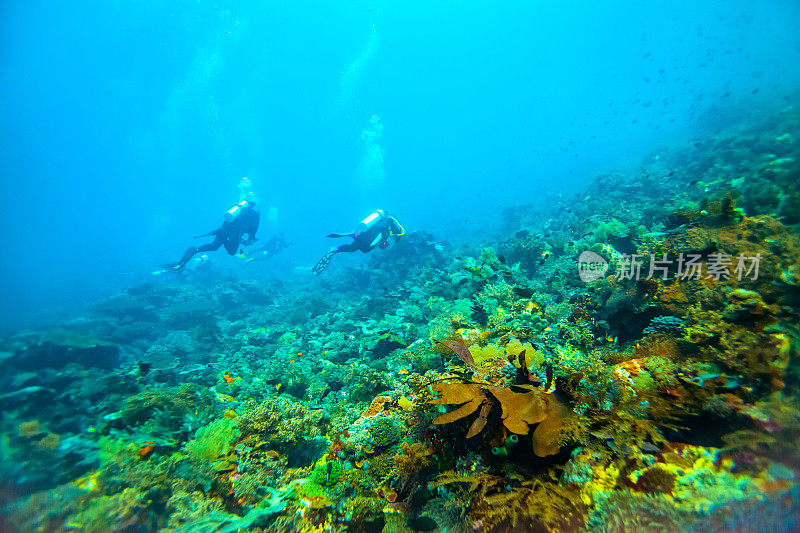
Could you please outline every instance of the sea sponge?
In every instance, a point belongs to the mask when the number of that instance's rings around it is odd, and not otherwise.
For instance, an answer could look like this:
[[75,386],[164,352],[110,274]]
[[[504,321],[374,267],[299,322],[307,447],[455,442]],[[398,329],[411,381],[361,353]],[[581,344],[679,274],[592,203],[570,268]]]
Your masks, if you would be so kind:
[[673,473],[658,467],[653,467],[643,472],[639,477],[635,486],[636,490],[648,493],[664,493],[671,494],[675,485],[676,475]]

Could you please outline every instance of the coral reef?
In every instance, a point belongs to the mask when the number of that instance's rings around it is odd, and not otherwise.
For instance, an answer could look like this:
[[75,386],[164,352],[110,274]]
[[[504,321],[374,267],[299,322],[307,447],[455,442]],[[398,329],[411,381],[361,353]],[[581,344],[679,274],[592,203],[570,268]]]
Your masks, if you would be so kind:
[[[8,376],[0,400],[0,526],[22,531],[625,531],[740,530],[750,522],[786,532],[800,524],[798,507],[800,412],[800,212],[798,135],[800,110],[788,107],[754,128],[720,131],[697,147],[665,147],[638,171],[600,174],[580,194],[545,208],[515,206],[498,215],[500,232],[478,245],[451,246],[424,232],[409,232],[397,245],[371,255],[368,264],[312,279],[299,275],[258,281],[217,268],[147,281],[107,298],[86,314],[55,329],[19,332],[0,338],[0,361]],[[578,269],[588,251],[607,264],[598,276],[583,280]]]

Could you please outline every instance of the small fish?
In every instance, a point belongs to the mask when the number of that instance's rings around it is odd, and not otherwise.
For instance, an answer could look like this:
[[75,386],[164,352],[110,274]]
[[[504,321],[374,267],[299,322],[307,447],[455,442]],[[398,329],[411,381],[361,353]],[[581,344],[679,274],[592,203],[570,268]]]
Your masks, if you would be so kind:
[[185,367],[178,373],[181,374],[185,374],[197,372],[203,370],[207,368],[207,365],[201,364],[193,364]]
[[332,473],[333,463],[329,461],[327,464],[326,471],[326,485],[327,485],[330,479]]
[[499,261],[503,264],[506,264],[506,258],[501,254],[497,254],[497,257]]

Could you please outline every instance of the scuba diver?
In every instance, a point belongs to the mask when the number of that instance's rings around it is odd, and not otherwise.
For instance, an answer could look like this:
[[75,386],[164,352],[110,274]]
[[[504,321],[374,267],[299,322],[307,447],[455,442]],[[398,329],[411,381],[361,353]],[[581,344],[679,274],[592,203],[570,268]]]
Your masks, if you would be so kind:
[[[225,213],[223,224],[218,228],[202,235],[195,236],[194,238],[201,238],[214,235],[214,240],[210,243],[198,247],[192,246],[187,249],[179,261],[162,266],[167,271],[179,272],[195,254],[210,251],[214,251],[224,246],[229,255],[236,255],[238,250],[242,254],[241,246],[249,246],[257,241],[255,235],[259,225],[260,215],[255,208],[256,203],[251,194],[249,199],[240,201]],[[243,236],[247,234],[247,240]]]
[[335,233],[327,235],[328,238],[350,237],[353,241],[332,249],[321,258],[313,268],[312,271],[319,275],[327,269],[334,255],[340,252],[354,252],[359,250],[364,254],[378,247],[385,248],[390,237],[401,237],[405,231],[396,218],[383,210],[376,210],[358,224],[354,233]]
[[279,252],[289,247],[290,243],[284,237],[283,233],[280,233],[268,239],[262,247],[250,251],[248,255],[251,256],[246,259],[245,263],[249,263],[253,261],[270,259]]

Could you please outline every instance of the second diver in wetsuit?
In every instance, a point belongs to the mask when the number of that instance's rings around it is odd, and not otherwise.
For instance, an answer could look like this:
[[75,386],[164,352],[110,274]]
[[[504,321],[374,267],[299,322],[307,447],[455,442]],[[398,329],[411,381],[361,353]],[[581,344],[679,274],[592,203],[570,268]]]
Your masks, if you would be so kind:
[[318,275],[325,271],[336,253],[360,251],[365,254],[376,248],[386,248],[390,237],[401,237],[405,231],[396,218],[382,210],[376,210],[358,224],[354,233],[334,233],[326,236],[330,238],[350,237],[352,241],[331,250],[321,258],[312,270]]
[[[181,271],[186,264],[195,254],[208,251],[215,251],[224,245],[225,249],[230,255],[234,255],[240,250],[240,246],[247,246],[257,242],[255,235],[259,225],[260,215],[255,208],[255,200],[242,200],[225,213],[225,220],[220,227],[205,234],[194,237],[195,239],[214,235],[214,240],[210,243],[205,244],[198,247],[192,246],[187,249],[179,261],[164,266],[165,269],[173,271]],[[247,235],[246,240],[243,235]]]
[[289,247],[290,243],[284,237],[283,233],[279,233],[266,241],[263,246],[257,249],[249,250],[248,257],[245,262],[248,263],[255,261],[270,259],[283,250]]

